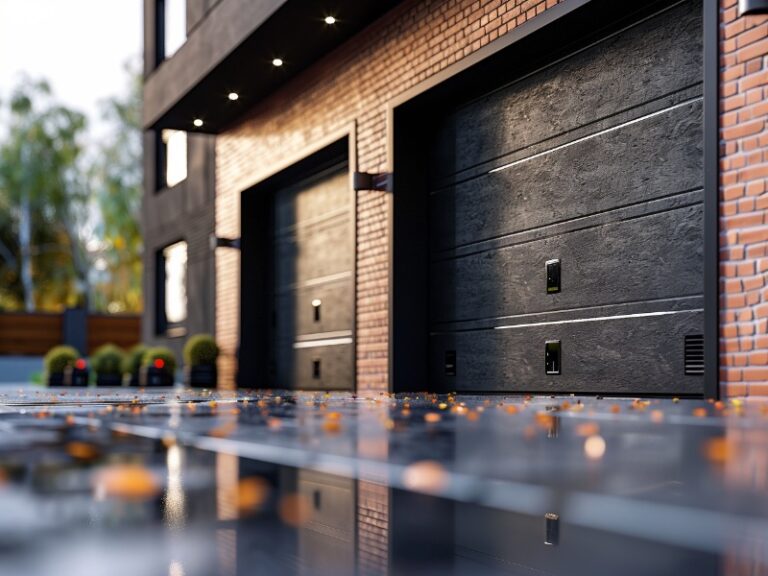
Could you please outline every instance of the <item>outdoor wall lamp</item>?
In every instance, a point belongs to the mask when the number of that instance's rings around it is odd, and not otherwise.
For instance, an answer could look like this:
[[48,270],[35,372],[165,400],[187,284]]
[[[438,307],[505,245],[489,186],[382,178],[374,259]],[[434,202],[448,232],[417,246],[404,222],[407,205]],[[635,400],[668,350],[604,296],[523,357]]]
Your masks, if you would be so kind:
[[241,249],[241,243],[240,238],[230,238],[218,237],[214,234],[212,234],[209,239],[209,245],[211,250],[215,250],[217,248],[224,248]]
[[739,16],[759,14],[768,14],[768,0],[739,0]]
[[389,191],[392,189],[391,174],[387,173],[373,173],[357,172],[357,171],[353,173],[353,189],[356,191]]

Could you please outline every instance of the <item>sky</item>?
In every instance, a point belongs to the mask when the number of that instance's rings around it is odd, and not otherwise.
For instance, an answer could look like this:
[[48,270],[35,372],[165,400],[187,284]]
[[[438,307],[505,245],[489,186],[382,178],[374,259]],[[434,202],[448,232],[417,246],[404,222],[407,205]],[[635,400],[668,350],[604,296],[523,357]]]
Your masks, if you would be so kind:
[[123,64],[132,59],[139,67],[143,40],[142,0],[0,0],[0,101],[6,99],[23,72],[35,79],[47,79],[59,101],[86,114],[96,135],[100,127],[99,101],[127,91],[127,78]]

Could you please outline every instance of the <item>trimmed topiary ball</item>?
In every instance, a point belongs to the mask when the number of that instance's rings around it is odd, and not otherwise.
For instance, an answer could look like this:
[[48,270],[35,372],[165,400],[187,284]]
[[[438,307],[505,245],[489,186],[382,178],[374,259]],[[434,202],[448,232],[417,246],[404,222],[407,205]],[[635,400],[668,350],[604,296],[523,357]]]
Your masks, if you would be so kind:
[[99,375],[121,375],[122,369],[125,354],[120,348],[113,344],[105,344],[97,349],[91,357],[91,366],[94,372]]
[[137,344],[128,350],[123,359],[122,368],[122,373],[133,375],[137,374],[142,364],[143,358],[147,350],[146,346],[142,344]]
[[66,368],[75,364],[80,355],[76,349],[70,346],[54,346],[44,357],[44,363],[45,369],[48,374],[56,374],[63,373]]
[[199,334],[189,338],[185,345],[183,352],[184,360],[185,364],[189,366],[215,366],[219,353],[219,349],[213,337],[207,334]]
[[143,356],[142,363],[143,366],[151,366],[164,371],[171,375],[175,373],[177,361],[173,351],[166,347],[161,347],[148,348]]

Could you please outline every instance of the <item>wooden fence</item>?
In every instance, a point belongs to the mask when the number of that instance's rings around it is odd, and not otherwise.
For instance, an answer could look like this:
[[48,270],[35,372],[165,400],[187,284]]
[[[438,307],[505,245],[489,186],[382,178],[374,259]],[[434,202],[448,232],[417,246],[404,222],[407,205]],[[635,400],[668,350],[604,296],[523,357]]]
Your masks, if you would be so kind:
[[[89,354],[102,344],[111,343],[127,348],[141,341],[141,317],[137,315],[110,315],[90,314],[65,321],[65,314],[35,313],[0,313],[0,355],[44,355],[51,347],[61,344],[73,344],[83,352],[82,347],[86,348],[85,353]],[[73,332],[78,343],[71,341]]]

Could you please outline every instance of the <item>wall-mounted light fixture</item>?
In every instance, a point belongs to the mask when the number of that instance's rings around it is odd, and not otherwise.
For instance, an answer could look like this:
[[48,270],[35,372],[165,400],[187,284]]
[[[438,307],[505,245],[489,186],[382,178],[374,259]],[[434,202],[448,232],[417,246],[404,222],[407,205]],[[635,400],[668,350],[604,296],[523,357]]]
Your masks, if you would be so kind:
[[391,173],[376,173],[354,172],[353,175],[353,189],[356,191],[388,191],[392,190]]
[[202,119],[198,118],[197,118],[193,120],[193,125],[196,127],[202,127],[204,123]]
[[759,14],[768,14],[768,0],[739,0],[739,15],[741,16]]
[[211,234],[209,238],[209,245],[211,250],[215,250],[217,248],[230,248],[239,250],[241,247],[241,243],[240,238],[230,238],[218,237],[214,234]]
[[336,23],[336,18],[333,16],[329,15],[324,18],[324,22],[329,25],[332,25]]
[[278,67],[282,66],[284,62],[283,61],[281,58],[274,58],[272,61],[272,65],[276,67]]
[[239,99],[239,94],[235,92],[230,92],[228,95],[228,99],[231,101],[235,101]]

